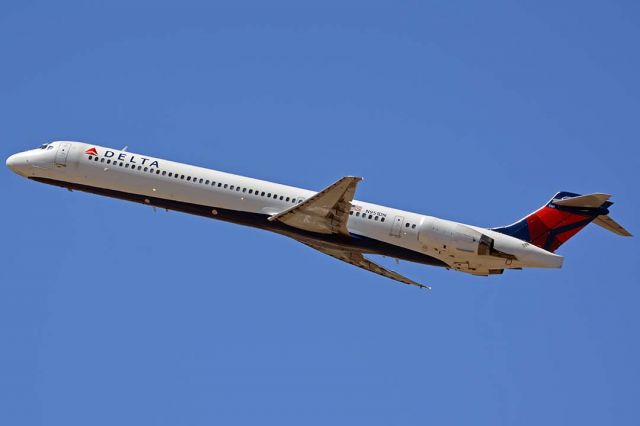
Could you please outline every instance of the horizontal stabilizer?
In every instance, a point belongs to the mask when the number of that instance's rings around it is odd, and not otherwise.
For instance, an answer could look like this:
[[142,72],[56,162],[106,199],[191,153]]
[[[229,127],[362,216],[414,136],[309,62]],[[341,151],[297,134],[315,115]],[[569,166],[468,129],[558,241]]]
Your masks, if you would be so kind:
[[597,208],[602,206],[612,196],[608,194],[598,193],[593,194],[583,195],[570,197],[566,197],[557,200],[553,199],[553,204],[565,206],[570,207],[593,208]]
[[631,236],[633,235],[608,215],[600,215],[592,222],[595,224],[600,226],[609,231],[622,236]]

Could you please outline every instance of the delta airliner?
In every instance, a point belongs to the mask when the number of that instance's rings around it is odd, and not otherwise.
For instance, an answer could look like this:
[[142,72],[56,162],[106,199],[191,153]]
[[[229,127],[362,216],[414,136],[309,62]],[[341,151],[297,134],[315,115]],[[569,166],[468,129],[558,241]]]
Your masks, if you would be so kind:
[[34,181],[140,203],[154,207],[188,213],[268,230],[290,237],[310,247],[343,261],[403,283],[424,288],[428,287],[371,261],[364,255],[375,254],[450,269],[481,276],[503,273],[505,269],[540,268],[561,268],[564,258],[554,253],[558,247],[591,222],[619,235],[628,236],[632,235],[609,216],[610,195],[599,193],[582,195],[561,191],[539,209],[512,225],[488,229],[355,200],[354,194],[361,177],[345,176],[318,192],[184,164],[110,148],[78,142],[56,141],[10,156],[5,164],[16,173]]

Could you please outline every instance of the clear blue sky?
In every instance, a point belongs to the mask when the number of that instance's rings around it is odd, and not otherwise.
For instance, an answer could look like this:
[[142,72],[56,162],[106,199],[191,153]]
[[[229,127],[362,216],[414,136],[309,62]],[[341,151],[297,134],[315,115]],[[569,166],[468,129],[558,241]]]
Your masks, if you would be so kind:
[[[333,424],[630,425],[639,423],[639,238],[623,239],[591,225],[558,251],[566,257],[564,269],[515,271],[491,279],[382,259],[383,263],[435,287],[429,294],[338,262],[285,237],[227,224],[29,182],[2,168],[0,323],[0,425],[322,425]],[[359,199],[484,226],[508,224],[541,205],[558,190],[614,193],[613,217],[639,235],[640,4],[631,1],[463,2],[341,2],[301,6],[300,2],[229,2],[113,2],[5,1],[0,12],[0,137],[2,157],[56,139],[82,140],[317,190],[348,173],[365,177],[356,194]]]

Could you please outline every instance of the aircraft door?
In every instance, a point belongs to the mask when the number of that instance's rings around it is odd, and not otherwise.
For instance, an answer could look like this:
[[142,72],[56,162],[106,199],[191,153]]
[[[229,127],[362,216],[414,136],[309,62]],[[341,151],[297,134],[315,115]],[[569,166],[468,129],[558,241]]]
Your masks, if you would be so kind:
[[55,165],[58,167],[65,167],[66,165],[67,158],[71,145],[70,143],[60,143],[57,150],[55,158]]
[[400,216],[395,216],[392,225],[392,227],[390,235],[393,236],[400,237],[401,235],[402,230],[402,226],[404,222],[404,217]]

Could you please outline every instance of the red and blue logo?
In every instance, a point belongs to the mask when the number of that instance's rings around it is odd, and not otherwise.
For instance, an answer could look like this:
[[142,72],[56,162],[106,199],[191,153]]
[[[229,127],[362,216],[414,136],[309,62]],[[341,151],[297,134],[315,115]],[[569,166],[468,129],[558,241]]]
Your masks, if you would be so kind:
[[565,198],[578,197],[579,194],[567,192],[559,192],[544,206],[521,220],[511,225],[492,229],[498,232],[526,241],[546,250],[553,252],[597,217],[608,213],[608,209],[613,203],[607,201],[598,207],[584,207],[557,205],[553,202]]

